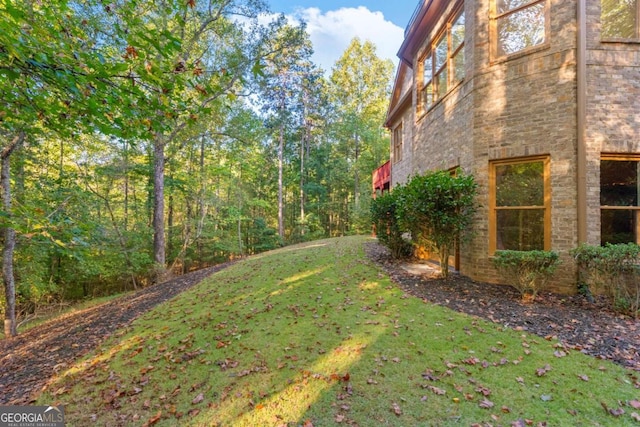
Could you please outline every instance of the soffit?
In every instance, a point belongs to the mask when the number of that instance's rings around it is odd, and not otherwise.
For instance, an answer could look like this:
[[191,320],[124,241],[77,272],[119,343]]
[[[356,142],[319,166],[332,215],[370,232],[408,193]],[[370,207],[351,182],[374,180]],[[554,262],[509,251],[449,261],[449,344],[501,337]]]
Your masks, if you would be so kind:
[[417,9],[412,20],[409,24],[405,32],[405,38],[399,50],[397,55],[402,62],[406,63],[409,67],[413,68],[414,57],[421,47],[446,7],[451,2],[448,0],[424,0],[419,9]]

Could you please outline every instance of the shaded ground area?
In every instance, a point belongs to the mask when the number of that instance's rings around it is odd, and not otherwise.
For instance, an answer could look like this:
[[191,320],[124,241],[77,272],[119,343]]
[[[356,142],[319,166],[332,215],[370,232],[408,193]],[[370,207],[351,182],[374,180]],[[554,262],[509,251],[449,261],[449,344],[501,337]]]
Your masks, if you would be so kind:
[[190,273],[94,307],[64,316],[29,330],[12,339],[0,341],[0,404],[20,405],[31,403],[33,394],[41,389],[54,374],[65,369],[76,360],[95,348],[115,331],[126,326],[137,317],[159,304],[172,298],[181,292],[193,286],[215,272],[231,264],[227,263]]
[[375,243],[369,243],[366,248],[368,257],[380,265],[403,290],[412,295],[455,310],[483,318],[508,327],[529,332],[544,337],[557,337],[565,346],[603,359],[607,359],[629,368],[640,371],[640,321],[614,313],[605,308],[603,302],[589,303],[582,295],[571,296],[543,293],[531,304],[520,303],[520,294],[512,287],[475,282],[468,278],[455,274],[447,280],[437,278],[435,269],[419,265],[411,265],[391,260],[385,247]]

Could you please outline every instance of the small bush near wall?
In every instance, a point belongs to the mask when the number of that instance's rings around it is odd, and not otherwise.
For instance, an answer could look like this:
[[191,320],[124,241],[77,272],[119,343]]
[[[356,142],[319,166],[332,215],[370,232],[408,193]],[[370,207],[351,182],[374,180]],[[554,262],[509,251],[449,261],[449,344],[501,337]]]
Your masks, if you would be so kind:
[[389,249],[393,258],[398,259],[407,257],[411,255],[412,249],[411,243],[404,239],[396,214],[396,208],[397,198],[395,193],[386,193],[372,200],[370,211],[371,215],[371,220],[374,225],[377,236],[380,242]]
[[512,285],[519,290],[524,301],[533,301],[538,293],[546,288],[548,282],[560,263],[559,257],[557,253],[552,251],[526,251],[498,250],[492,260],[493,264],[506,279],[510,280]]
[[477,185],[473,176],[464,174],[459,169],[454,175],[449,171],[437,171],[413,177],[406,185],[394,188],[394,193],[398,194],[397,205],[397,215],[400,225],[410,231],[414,245],[435,249],[439,255],[441,271],[441,277],[446,278],[449,272],[448,265],[449,255],[453,252],[456,241],[464,238],[470,227],[475,209],[475,200]]
[[640,245],[630,243],[628,244],[608,244],[604,246],[594,246],[584,244],[573,250],[572,254],[577,262],[579,274],[579,289],[588,294],[602,294],[608,297],[614,310],[632,315],[637,318],[640,314]]

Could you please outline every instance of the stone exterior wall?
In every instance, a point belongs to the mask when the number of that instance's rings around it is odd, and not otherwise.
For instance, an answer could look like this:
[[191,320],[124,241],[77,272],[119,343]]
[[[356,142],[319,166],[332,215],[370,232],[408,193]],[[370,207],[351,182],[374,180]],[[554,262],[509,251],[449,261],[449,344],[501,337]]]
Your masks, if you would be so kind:
[[[466,78],[423,116],[416,116],[418,91],[414,81],[413,107],[404,114],[405,154],[402,164],[393,166],[394,185],[404,182],[413,174],[459,166],[466,172],[474,175],[479,185],[477,202],[479,207],[473,226],[473,238],[461,247],[461,272],[477,280],[499,283],[501,279],[490,263],[489,208],[489,174],[491,161],[539,155],[549,156],[551,189],[551,249],[560,253],[564,264],[552,283],[554,290],[571,293],[576,291],[576,270],[568,251],[578,246],[577,165],[578,124],[577,51],[577,0],[549,0],[550,33],[546,44],[506,59],[490,58],[489,12],[492,0],[465,1],[466,35],[465,46]],[[585,131],[587,158],[588,243],[600,244],[600,153],[640,153],[640,42],[602,42],[600,34],[600,0],[585,0],[587,7],[587,90]],[[433,37],[451,11],[451,3],[429,37]],[[413,56],[416,67],[426,45]]]
[[392,165],[391,188],[406,183],[412,171],[412,165],[413,159],[412,154],[413,142],[413,112],[411,107],[410,107],[403,111],[401,117],[392,124],[392,129],[396,128],[401,122],[403,127],[403,153],[402,160],[397,161],[393,157],[393,140],[391,141]]
[[[551,249],[560,252],[565,263],[572,265],[568,251],[577,245],[577,206],[576,143],[577,139],[576,44],[576,3],[564,0],[553,0],[550,7],[551,27],[548,44],[520,56],[493,62],[489,55],[488,13],[481,13],[489,8],[489,0],[476,2],[479,21],[475,33],[477,50],[476,54],[474,94],[473,171],[479,183],[479,209],[475,226],[476,236],[472,242],[471,267],[468,274],[480,280],[495,282],[501,281],[489,260],[489,162],[496,160],[549,154],[551,162]],[[562,268],[564,274],[556,275],[554,283],[557,290],[575,290],[575,274],[572,268]]]
[[[551,0],[550,42],[543,47],[515,58],[493,62],[489,52],[489,0],[465,1],[466,30],[467,34],[465,43],[466,77],[462,84],[453,90],[425,115],[417,118],[413,146],[411,172],[416,173],[459,166],[466,172],[474,175],[479,185],[478,208],[473,229],[473,238],[461,247],[461,272],[477,280],[499,282],[500,278],[490,263],[489,252],[489,162],[493,160],[545,154],[551,156],[552,214],[552,249],[563,253],[563,258],[568,258],[568,251],[577,245],[576,235],[577,223],[575,158],[576,146],[576,85],[575,38],[576,10],[575,1]],[[557,278],[555,285],[558,290],[568,290],[575,287],[575,276],[569,268],[568,273]],[[421,51],[413,59],[417,65]],[[413,104],[416,111],[417,89]],[[442,19],[450,14],[447,10]]]
[[587,169],[588,239],[590,244],[600,244],[600,153],[640,153],[640,42],[634,43],[610,42],[601,40],[600,12],[600,0],[588,0],[587,17],[588,26],[587,33],[587,107],[586,132]]

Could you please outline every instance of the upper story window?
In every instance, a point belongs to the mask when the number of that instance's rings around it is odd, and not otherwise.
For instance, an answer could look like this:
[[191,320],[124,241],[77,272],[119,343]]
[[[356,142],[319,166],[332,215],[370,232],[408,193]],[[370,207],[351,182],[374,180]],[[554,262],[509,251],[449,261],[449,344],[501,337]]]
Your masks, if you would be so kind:
[[393,136],[392,134],[393,142],[393,157],[394,163],[400,162],[403,157],[403,127],[400,123],[393,131]]
[[601,0],[601,12],[602,38],[607,39],[640,39],[640,0]]
[[549,0],[493,0],[491,14],[492,50],[493,58],[505,57],[544,44],[548,41],[549,25]]
[[422,111],[427,111],[452,88],[464,78],[465,70],[464,45],[465,33],[465,17],[463,11],[457,11],[447,23],[445,31],[441,32],[439,36],[434,39],[421,62],[422,70],[422,85],[420,91],[421,107]]

